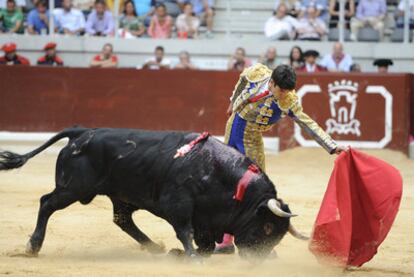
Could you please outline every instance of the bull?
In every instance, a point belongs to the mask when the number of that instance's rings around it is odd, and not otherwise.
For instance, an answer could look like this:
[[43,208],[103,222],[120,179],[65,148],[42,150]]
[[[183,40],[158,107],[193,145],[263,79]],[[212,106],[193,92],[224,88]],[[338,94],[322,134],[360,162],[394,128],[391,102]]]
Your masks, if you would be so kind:
[[[38,148],[26,154],[22,155],[7,151],[0,152],[0,170],[7,170],[21,167],[30,159],[61,139],[68,138],[68,143],[59,153],[56,165],[55,186],[53,191],[41,197],[36,227],[27,244],[26,253],[36,256],[42,247],[49,218],[55,211],[63,209],[77,201],[83,204],[88,204],[98,195],[107,195],[113,204],[113,222],[153,254],[162,252],[163,248],[154,242],[135,225],[132,218],[132,213],[142,208],[167,221],[173,228],[184,249],[186,256],[195,257],[204,254],[211,254],[215,247],[215,242],[220,242],[225,232],[234,235],[236,245],[241,256],[253,255],[263,257],[269,254],[288,231],[297,238],[306,239],[290,224],[290,217],[294,216],[287,205],[277,197],[275,187],[267,175],[259,171],[251,175],[242,200],[233,199],[238,183],[252,165],[252,161],[234,149],[222,143],[213,137],[209,137],[195,145],[193,149],[183,157],[174,159],[177,148],[188,143],[196,138],[199,134],[169,131],[161,132],[127,129],[114,129],[104,128],[92,129],[75,127],[63,130]],[[193,239],[198,248],[194,249]]]

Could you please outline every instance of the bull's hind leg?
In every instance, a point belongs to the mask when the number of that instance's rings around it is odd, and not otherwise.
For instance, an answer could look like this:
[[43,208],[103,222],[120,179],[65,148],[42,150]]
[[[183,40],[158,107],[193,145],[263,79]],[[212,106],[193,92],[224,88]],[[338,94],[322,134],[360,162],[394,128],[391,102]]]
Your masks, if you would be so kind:
[[133,221],[132,217],[132,213],[138,209],[116,199],[110,198],[113,204],[114,214],[113,222],[117,225],[125,232],[146,248],[150,252],[155,254],[164,253],[164,248],[155,243],[138,228]]
[[41,248],[45,237],[46,228],[48,221],[50,217],[55,211],[60,210],[65,208],[78,200],[72,192],[55,189],[54,191],[41,197],[40,204],[37,221],[36,228],[27,244],[26,253],[32,255],[37,255]]

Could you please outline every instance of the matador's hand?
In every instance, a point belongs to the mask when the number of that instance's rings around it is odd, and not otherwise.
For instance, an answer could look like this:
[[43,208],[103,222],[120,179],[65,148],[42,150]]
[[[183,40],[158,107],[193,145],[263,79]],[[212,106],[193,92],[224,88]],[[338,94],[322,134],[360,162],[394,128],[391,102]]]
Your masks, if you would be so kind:
[[334,153],[338,155],[343,152],[346,151],[350,150],[349,149],[349,147],[341,146],[337,146],[334,152]]

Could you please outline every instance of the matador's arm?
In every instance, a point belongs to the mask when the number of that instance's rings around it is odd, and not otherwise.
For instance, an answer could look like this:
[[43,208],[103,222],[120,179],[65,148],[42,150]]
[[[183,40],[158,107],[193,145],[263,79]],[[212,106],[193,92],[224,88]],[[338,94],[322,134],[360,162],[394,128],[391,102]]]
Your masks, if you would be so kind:
[[288,115],[303,129],[319,144],[328,152],[331,154],[335,153],[335,151],[338,146],[336,142],[312,119],[307,114],[303,112],[303,109],[300,103],[296,101],[294,105],[289,109]]

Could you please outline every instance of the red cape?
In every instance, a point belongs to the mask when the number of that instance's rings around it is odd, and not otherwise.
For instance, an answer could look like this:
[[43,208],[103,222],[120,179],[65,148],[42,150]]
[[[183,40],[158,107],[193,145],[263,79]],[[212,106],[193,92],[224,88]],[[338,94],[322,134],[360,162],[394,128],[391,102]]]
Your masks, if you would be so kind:
[[334,258],[335,262],[342,266],[360,266],[371,259],[377,252],[378,247],[382,243],[389,231],[397,214],[402,194],[402,179],[398,170],[385,162],[358,151],[352,149],[341,154],[336,160],[320,210],[316,220],[309,248],[318,259],[326,257]]

